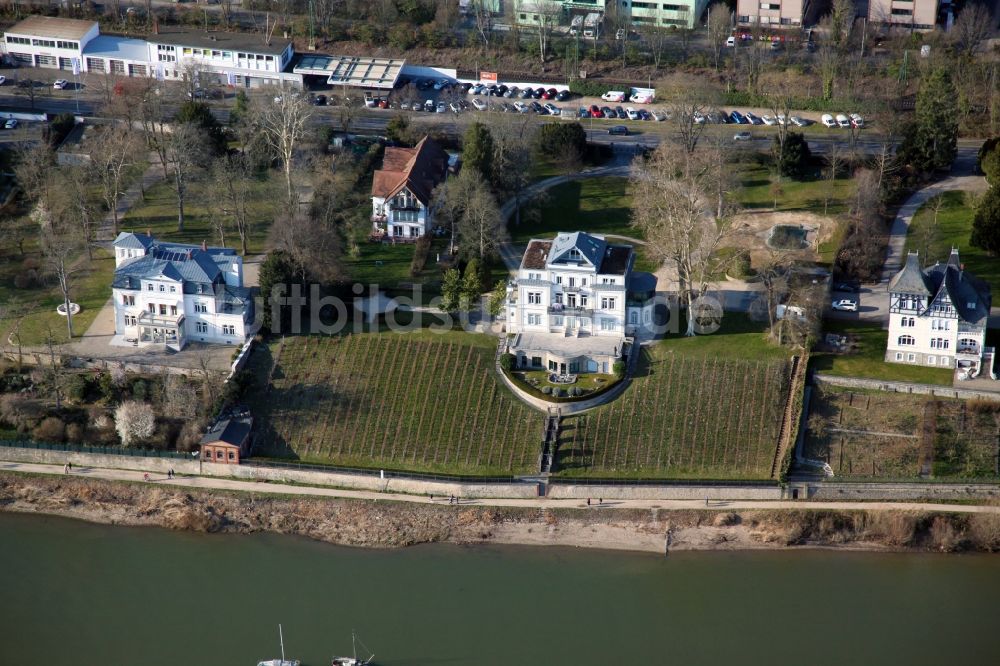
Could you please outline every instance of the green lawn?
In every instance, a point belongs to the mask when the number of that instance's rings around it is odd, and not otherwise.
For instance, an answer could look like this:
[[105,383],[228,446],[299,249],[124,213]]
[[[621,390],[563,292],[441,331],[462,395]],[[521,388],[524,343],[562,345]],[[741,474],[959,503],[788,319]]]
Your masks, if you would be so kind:
[[[19,328],[21,343],[25,345],[39,345],[44,343],[50,330],[56,343],[68,342],[65,317],[59,316],[55,310],[63,301],[61,292],[54,280],[41,287],[18,289],[13,284],[14,274],[20,270],[23,259],[8,256],[0,262],[0,304],[14,304],[28,311]],[[94,261],[71,277],[71,300],[81,305],[81,310],[73,319],[75,336],[85,332],[111,295],[111,283],[114,270],[114,260],[109,250],[97,249],[94,254]],[[0,339],[4,344],[15,323],[14,317],[0,318]],[[37,251],[29,251],[26,243],[26,256],[33,258],[39,257]],[[81,257],[80,262],[86,263],[86,259]]]
[[848,354],[814,353],[811,357],[811,363],[814,371],[834,375],[900,381],[949,386],[953,384],[953,372],[949,370],[885,362],[884,358],[888,334],[880,325],[851,322],[844,322],[828,320],[824,324],[824,332],[846,335],[856,340],[858,345],[857,350]]
[[548,190],[537,222],[524,221],[518,226],[513,226],[510,230],[513,242],[525,242],[530,239],[552,237],[558,232],[575,231],[584,231],[601,234],[641,237],[641,233],[630,225],[631,198],[627,190],[628,179],[617,177],[582,179],[561,184]]
[[[190,183],[185,202],[185,220],[183,233],[177,230],[177,212],[176,197],[167,182],[161,182],[146,190],[145,197],[126,213],[120,224],[120,230],[142,232],[149,229],[157,239],[181,243],[199,243],[204,241],[211,245],[220,243],[219,235],[212,225],[212,219],[222,214],[215,205],[208,183],[204,181],[195,181]],[[269,228],[281,209],[280,183],[274,177],[256,182],[249,205],[251,222],[251,229],[248,247],[250,254],[265,252]],[[227,247],[240,249],[240,241],[235,231],[227,230],[225,241]]]
[[[778,205],[776,210],[785,211],[803,210],[818,214],[839,214],[847,211],[848,203],[855,190],[853,178],[838,178],[831,183],[825,179],[796,181],[786,178],[781,181],[782,192],[778,198]],[[752,164],[741,164],[739,174],[741,188],[737,194],[738,204],[747,209],[774,209],[775,199],[772,190],[772,174],[767,166]],[[828,197],[829,205],[824,207]]]
[[679,332],[671,332],[656,345],[664,350],[682,355],[701,358],[706,357],[734,357],[759,360],[788,358],[793,354],[789,349],[769,342],[766,335],[766,324],[752,321],[744,315],[739,313],[726,312],[721,322],[721,328],[715,333],[690,337],[685,337],[686,321],[683,312],[678,323]]
[[927,202],[914,217],[908,230],[906,250],[921,252],[923,264],[931,264],[935,261],[946,262],[952,247],[958,248],[961,260],[969,271],[977,277],[990,283],[994,294],[1000,293],[1000,259],[990,256],[984,251],[971,245],[969,241],[974,213],[974,208],[969,204],[967,195],[960,191],[949,191],[940,195],[942,206],[937,215],[937,232],[934,231],[934,207],[936,198]]

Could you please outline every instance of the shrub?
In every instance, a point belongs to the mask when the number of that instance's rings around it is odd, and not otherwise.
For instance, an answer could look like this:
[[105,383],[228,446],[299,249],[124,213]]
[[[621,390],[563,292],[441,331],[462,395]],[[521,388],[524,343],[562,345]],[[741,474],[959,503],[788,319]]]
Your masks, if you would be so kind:
[[555,388],[551,394],[555,397],[560,398],[565,396],[565,392],[564,389],[560,388]]
[[71,423],[66,425],[65,437],[67,442],[79,444],[84,442],[85,431],[85,427],[78,423]]
[[431,247],[431,238],[429,234],[425,234],[418,239],[414,246],[414,254],[411,261],[410,272],[411,277],[418,277],[425,267]]
[[151,437],[155,430],[155,418],[151,406],[144,403],[132,401],[126,401],[115,410],[115,428],[121,440],[123,446],[133,446]]
[[506,353],[501,356],[500,360],[500,364],[501,368],[505,371],[510,371],[514,368],[515,364],[515,355],[508,353]]
[[68,376],[64,383],[64,390],[67,396],[71,401],[79,403],[84,399],[87,389],[87,381],[83,375],[75,374]]
[[133,398],[138,401],[143,401],[147,399],[149,391],[147,383],[141,379],[136,379],[131,386],[131,393]]
[[14,286],[18,289],[28,289],[38,287],[42,282],[38,271],[31,269],[29,270],[19,272],[14,278]]
[[40,424],[33,430],[32,435],[33,439],[40,441],[61,443],[65,440],[66,428],[64,423],[59,417],[51,416],[42,420]]
[[981,399],[973,399],[966,402],[969,410],[977,414],[991,414],[1000,413],[1000,401]]
[[615,376],[620,378],[624,375],[625,369],[625,365],[623,361],[616,361],[613,365],[613,372]]
[[548,386],[544,386],[540,389],[542,393],[546,395],[550,395],[552,392],[552,387]]
[[199,445],[202,435],[204,429],[207,424],[204,419],[193,419],[185,422],[176,440],[176,450],[185,452],[195,450]]
[[0,420],[14,427],[20,432],[27,432],[36,426],[38,422],[43,416],[43,412],[39,404],[23,396],[14,394],[6,394],[0,397]]

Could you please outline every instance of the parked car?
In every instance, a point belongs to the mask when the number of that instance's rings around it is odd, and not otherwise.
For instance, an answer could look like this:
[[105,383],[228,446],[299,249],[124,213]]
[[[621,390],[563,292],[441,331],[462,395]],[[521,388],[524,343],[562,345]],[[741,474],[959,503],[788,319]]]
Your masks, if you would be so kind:
[[519,101],[514,103],[514,109],[519,113],[526,113],[529,111],[529,107],[524,103]]
[[551,103],[546,103],[543,107],[548,114],[556,116],[560,115],[560,109]]
[[14,118],[10,118],[5,121],[4,125],[4,129],[16,129],[19,123],[18,120]]
[[828,114],[823,114],[821,117],[821,122],[825,127],[832,128],[837,127],[837,123],[834,119],[832,115]]
[[621,91],[608,91],[601,95],[601,99],[605,101],[612,102],[623,102],[625,99],[625,93]]
[[320,94],[313,97],[313,104],[317,106],[323,106],[327,104],[327,98],[325,94]]
[[447,112],[448,108],[444,102],[438,102],[436,108],[436,112],[439,113],[443,113]]
[[2,75],[0,75],[0,86],[4,85],[6,81],[6,77]]
[[656,109],[652,111],[653,120],[660,121],[665,121],[667,118],[666,114],[660,109]]
[[53,88],[57,90],[61,90],[68,89],[69,85],[68,81],[64,79],[57,79],[53,84]]
[[615,135],[628,136],[630,133],[627,126],[623,125],[618,125],[612,127],[608,129],[608,135]]
[[848,282],[840,282],[832,284],[832,290],[839,292],[852,293],[857,293],[860,291],[860,287],[856,283]]
[[590,117],[590,111],[585,107],[580,107],[578,111],[578,117],[581,118],[585,118]]
[[859,114],[855,113],[851,113],[849,116],[852,126],[859,129],[864,127],[864,120]]
[[463,82],[457,86],[458,90],[463,94],[467,94],[473,86],[473,84],[469,82]]
[[638,109],[637,112],[639,116],[640,120],[647,121],[652,120],[652,116],[647,110],[643,109]]
[[695,111],[692,115],[692,119],[695,124],[703,124],[706,122],[706,118],[702,113]]
[[807,121],[795,115],[789,117],[790,122],[798,127],[805,127],[808,123]]
[[733,141],[741,142],[744,141],[748,141],[752,140],[752,134],[748,131],[742,131],[736,133],[733,137]]
[[425,111],[429,112],[433,112],[435,109],[435,104],[433,100],[429,99],[425,101],[424,106]]
[[836,119],[837,125],[841,128],[851,128],[851,122],[849,118],[844,114],[837,114]]
[[534,95],[534,91],[530,88],[526,88],[521,91],[520,95],[521,99],[532,99]]
[[406,100],[405,100],[401,102],[400,103],[399,108],[402,110],[410,110],[410,106],[411,106],[410,102]]
[[543,108],[541,104],[536,101],[531,101],[529,105],[530,110],[535,113],[541,115],[546,115],[546,109]]
[[463,110],[462,109],[461,105],[457,102],[453,102],[449,104],[449,106],[450,110],[455,113],[459,113]]
[[732,48],[736,47],[736,40],[735,36],[729,36],[726,41],[726,46]]
[[761,125],[764,123],[761,119],[751,112],[745,112],[744,116],[748,123],[752,125]]
[[787,126],[788,122],[788,119],[784,113],[778,113],[775,118],[777,125],[782,126]]
[[627,115],[628,120],[638,120],[638,115],[634,108],[628,106],[625,110]]
[[480,95],[486,90],[486,86],[483,84],[476,84],[471,87],[469,92],[474,95]]
[[572,94],[569,90],[563,90],[556,93],[555,100],[560,102],[568,100]]
[[856,300],[852,299],[839,299],[841,300],[834,301],[831,306],[833,310],[855,312],[858,310],[858,304]]
[[590,108],[590,117],[595,118],[603,118],[604,115],[600,108],[593,104]]
[[436,90],[441,90],[445,88],[445,86],[449,86],[449,81],[446,79],[439,79],[433,83],[433,88]]
[[764,125],[769,126],[773,126],[777,124],[775,118],[768,114],[764,114],[761,118]]
[[730,114],[730,118],[733,124],[746,124],[747,122],[745,118],[737,111],[733,110]]
[[473,107],[477,110],[482,111],[487,108],[487,104],[480,99],[474,99],[472,103]]

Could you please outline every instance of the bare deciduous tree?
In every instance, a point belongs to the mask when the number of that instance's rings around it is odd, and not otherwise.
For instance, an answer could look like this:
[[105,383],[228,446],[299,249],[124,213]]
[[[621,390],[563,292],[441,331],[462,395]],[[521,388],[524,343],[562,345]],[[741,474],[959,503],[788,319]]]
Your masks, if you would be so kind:
[[178,231],[184,231],[185,214],[184,209],[189,183],[204,166],[208,158],[208,140],[203,130],[191,123],[176,123],[166,138],[164,146],[164,170],[170,174],[168,181],[173,189],[177,204]]
[[647,242],[646,248],[676,272],[679,296],[687,304],[688,316],[686,335],[696,335],[696,302],[706,291],[710,277],[724,269],[725,260],[717,251],[732,232],[731,217],[718,219],[710,212],[712,195],[715,189],[713,169],[706,168],[702,154],[679,150],[665,142],[647,159],[634,165],[631,183],[633,197],[632,224],[643,231]]
[[308,120],[314,112],[304,95],[286,91],[273,99],[268,96],[258,96],[253,100],[251,116],[264,142],[281,161],[285,179],[287,200],[289,207],[298,207],[298,198],[293,188],[292,174],[297,146],[306,134]]
[[968,3],[964,7],[955,20],[950,33],[957,48],[967,55],[971,56],[983,41],[992,35],[996,28],[996,21],[989,10],[984,4]]
[[300,210],[295,209],[282,214],[273,226],[275,248],[284,251],[294,264],[300,280],[304,283],[310,278],[323,283],[331,282],[340,277],[342,273],[339,261],[341,250],[339,233],[328,224]]
[[78,261],[84,245],[83,237],[73,218],[72,210],[67,207],[65,200],[50,199],[38,203],[31,217],[39,226],[39,240],[45,264],[49,270],[57,279],[66,311],[68,339],[73,339],[73,314],[70,306],[74,275],[84,268],[84,263]]
[[709,6],[707,24],[708,38],[712,51],[716,72],[720,69],[722,52],[727,40],[731,33],[733,23],[732,18],[732,13],[725,2],[717,2]]
[[50,176],[55,163],[55,154],[47,142],[39,141],[17,150],[15,160],[16,165],[14,170],[17,183],[26,199],[33,203],[45,199],[52,181]]
[[499,208],[488,186],[479,173],[467,168],[458,177],[449,179],[435,190],[432,204],[439,213],[440,218],[450,224],[456,237],[459,253],[469,258],[478,258],[484,261],[496,254],[500,244],[507,239],[506,227],[500,215]]
[[106,128],[95,139],[90,148],[91,165],[94,178],[99,184],[103,201],[112,215],[113,231],[116,236],[119,230],[118,203],[126,188],[125,185],[131,172],[142,162],[142,145],[135,133],[126,128]]
[[469,9],[472,15],[476,29],[476,33],[482,41],[484,46],[489,49],[492,37],[494,23],[493,14],[490,8],[484,0],[472,0],[470,4]]
[[252,170],[247,156],[243,154],[221,156],[212,166],[214,202],[221,214],[220,219],[229,221],[239,237],[241,246],[241,254],[246,255],[248,251],[248,243],[250,231],[250,203],[254,187]]

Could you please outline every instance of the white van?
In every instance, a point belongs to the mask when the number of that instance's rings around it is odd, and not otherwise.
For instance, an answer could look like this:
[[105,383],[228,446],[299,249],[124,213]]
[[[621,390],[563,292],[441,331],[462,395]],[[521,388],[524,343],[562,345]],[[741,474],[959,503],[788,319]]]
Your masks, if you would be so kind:
[[735,47],[736,45],[736,40],[735,36],[729,36],[726,41],[726,46],[729,47]]
[[834,119],[832,115],[828,114],[823,114],[821,117],[821,123],[825,126],[829,128],[837,127],[837,123]]
[[838,126],[842,128],[850,128],[851,126],[850,120],[845,114],[841,113],[836,116],[836,121]]
[[623,102],[625,99],[625,92],[621,91],[609,91],[601,95],[602,100],[609,102]]

